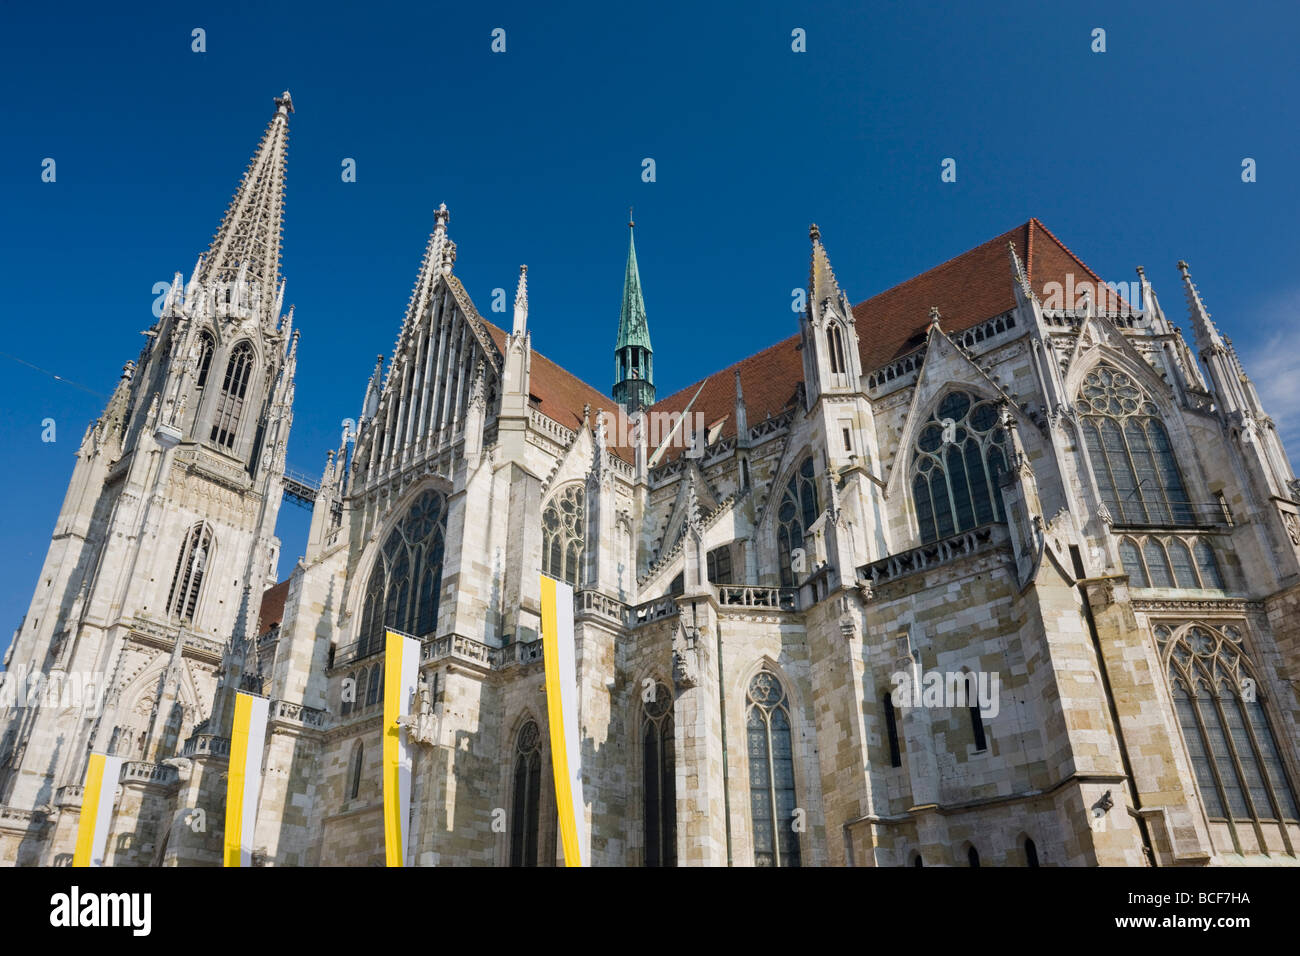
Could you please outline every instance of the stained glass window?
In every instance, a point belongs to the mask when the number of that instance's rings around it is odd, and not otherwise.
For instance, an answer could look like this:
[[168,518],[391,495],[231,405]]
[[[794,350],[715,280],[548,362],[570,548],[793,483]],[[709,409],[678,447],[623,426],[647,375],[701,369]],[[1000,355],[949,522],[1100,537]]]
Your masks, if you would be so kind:
[[747,696],[747,741],[755,865],[795,867],[800,865],[799,834],[794,830],[796,800],[790,714],[786,694],[776,675],[765,669],[750,681]]
[[912,460],[912,491],[922,543],[933,541],[990,522],[1004,520],[998,477],[1007,469],[1005,429],[1001,427],[996,403],[955,390],[945,397],[918,433]]

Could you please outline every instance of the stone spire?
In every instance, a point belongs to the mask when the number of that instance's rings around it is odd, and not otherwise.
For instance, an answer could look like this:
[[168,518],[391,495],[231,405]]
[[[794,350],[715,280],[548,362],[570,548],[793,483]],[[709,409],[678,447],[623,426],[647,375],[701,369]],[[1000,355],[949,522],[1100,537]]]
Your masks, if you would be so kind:
[[1188,265],[1185,261],[1180,260],[1177,265],[1181,273],[1193,328],[1194,338],[1197,349],[1203,354],[1209,349],[1224,349],[1224,343],[1207,310],[1196,287],[1192,281]]
[[271,311],[276,300],[276,288],[280,281],[280,260],[288,137],[288,115],[293,112],[292,96],[286,91],[274,100],[277,108],[253,156],[209,249],[198,268],[200,288],[211,290],[214,284],[232,282],[242,278],[259,304],[263,317],[274,321]]
[[522,335],[527,329],[528,302],[527,295],[527,265],[521,265],[514,305],[512,335]]
[[615,400],[634,410],[654,404],[655,392],[653,381],[653,353],[633,234],[634,222],[629,218],[629,245],[617,339],[615,348],[616,362],[615,382],[612,393]]

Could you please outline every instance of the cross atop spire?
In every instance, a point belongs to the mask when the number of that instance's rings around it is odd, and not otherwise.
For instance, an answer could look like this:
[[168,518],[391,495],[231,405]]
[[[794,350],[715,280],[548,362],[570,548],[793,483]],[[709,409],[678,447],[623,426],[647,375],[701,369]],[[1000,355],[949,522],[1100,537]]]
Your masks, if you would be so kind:
[[287,91],[274,99],[277,109],[262,137],[200,268],[199,286],[210,289],[215,284],[235,281],[241,277],[250,286],[250,298],[260,303],[265,318],[274,319],[269,313],[275,302],[279,280],[289,114],[293,112],[292,96]]

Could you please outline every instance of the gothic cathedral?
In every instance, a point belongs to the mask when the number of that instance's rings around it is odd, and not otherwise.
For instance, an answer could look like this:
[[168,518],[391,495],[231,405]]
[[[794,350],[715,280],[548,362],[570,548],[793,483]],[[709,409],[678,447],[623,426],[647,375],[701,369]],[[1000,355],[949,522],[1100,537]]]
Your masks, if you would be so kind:
[[[630,243],[608,395],[531,349],[527,272],[521,268],[510,329],[486,321],[457,277],[447,209],[440,206],[392,356],[380,359],[318,483],[285,476],[298,340],[279,264],[291,97],[283,94],[215,237],[186,284],[179,273],[144,346],[83,438],[36,590],[0,673],[0,863],[49,866],[70,862],[91,750],[124,757],[105,861],[113,865],[219,865],[234,693],[251,692],[270,701],[254,841],[259,865],[382,865],[381,732],[386,629],[420,639],[420,689],[406,733],[414,748],[410,864],[555,866],[559,856],[541,651],[539,570],[574,587],[585,813],[594,865],[876,866],[1296,864],[1300,858],[1300,483],[1233,345],[1217,331],[1185,263],[1179,263],[1193,343],[1166,317],[1142,268],[1130,294],[1103,282],[1037,219],[853,306],[814,225],[805,305],[792,336],[665,398],[657,395],[646,299]],[[277,513],[286,492],[313,506],[307,552],[280,582]],[[45,691],[87,674],[79,699]]]

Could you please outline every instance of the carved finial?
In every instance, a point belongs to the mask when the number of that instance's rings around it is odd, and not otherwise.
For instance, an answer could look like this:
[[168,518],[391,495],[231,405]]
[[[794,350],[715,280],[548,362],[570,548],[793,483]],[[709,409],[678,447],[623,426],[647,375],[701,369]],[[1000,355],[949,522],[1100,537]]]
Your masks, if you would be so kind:
[[274,102],[277,108],[277,113],[284,115],[292,114],[294,111],[293,101],[289,91],[285,90],[280,96],[274,98]]
[[940,329],[940,312],[936,306],[931,306],[929,312],[929,328],[934,329]]
[[814,223],[809,226],[809,239],[815,242],[820,241],[821,236],[818,224]]
[[435,213],[435,233],[445,233],[449,217],[449,213],[445,204],[441,202]]
[[583,410],[583,423],[584,427],[589,427],[590,417],[590,404],[585,402]]

